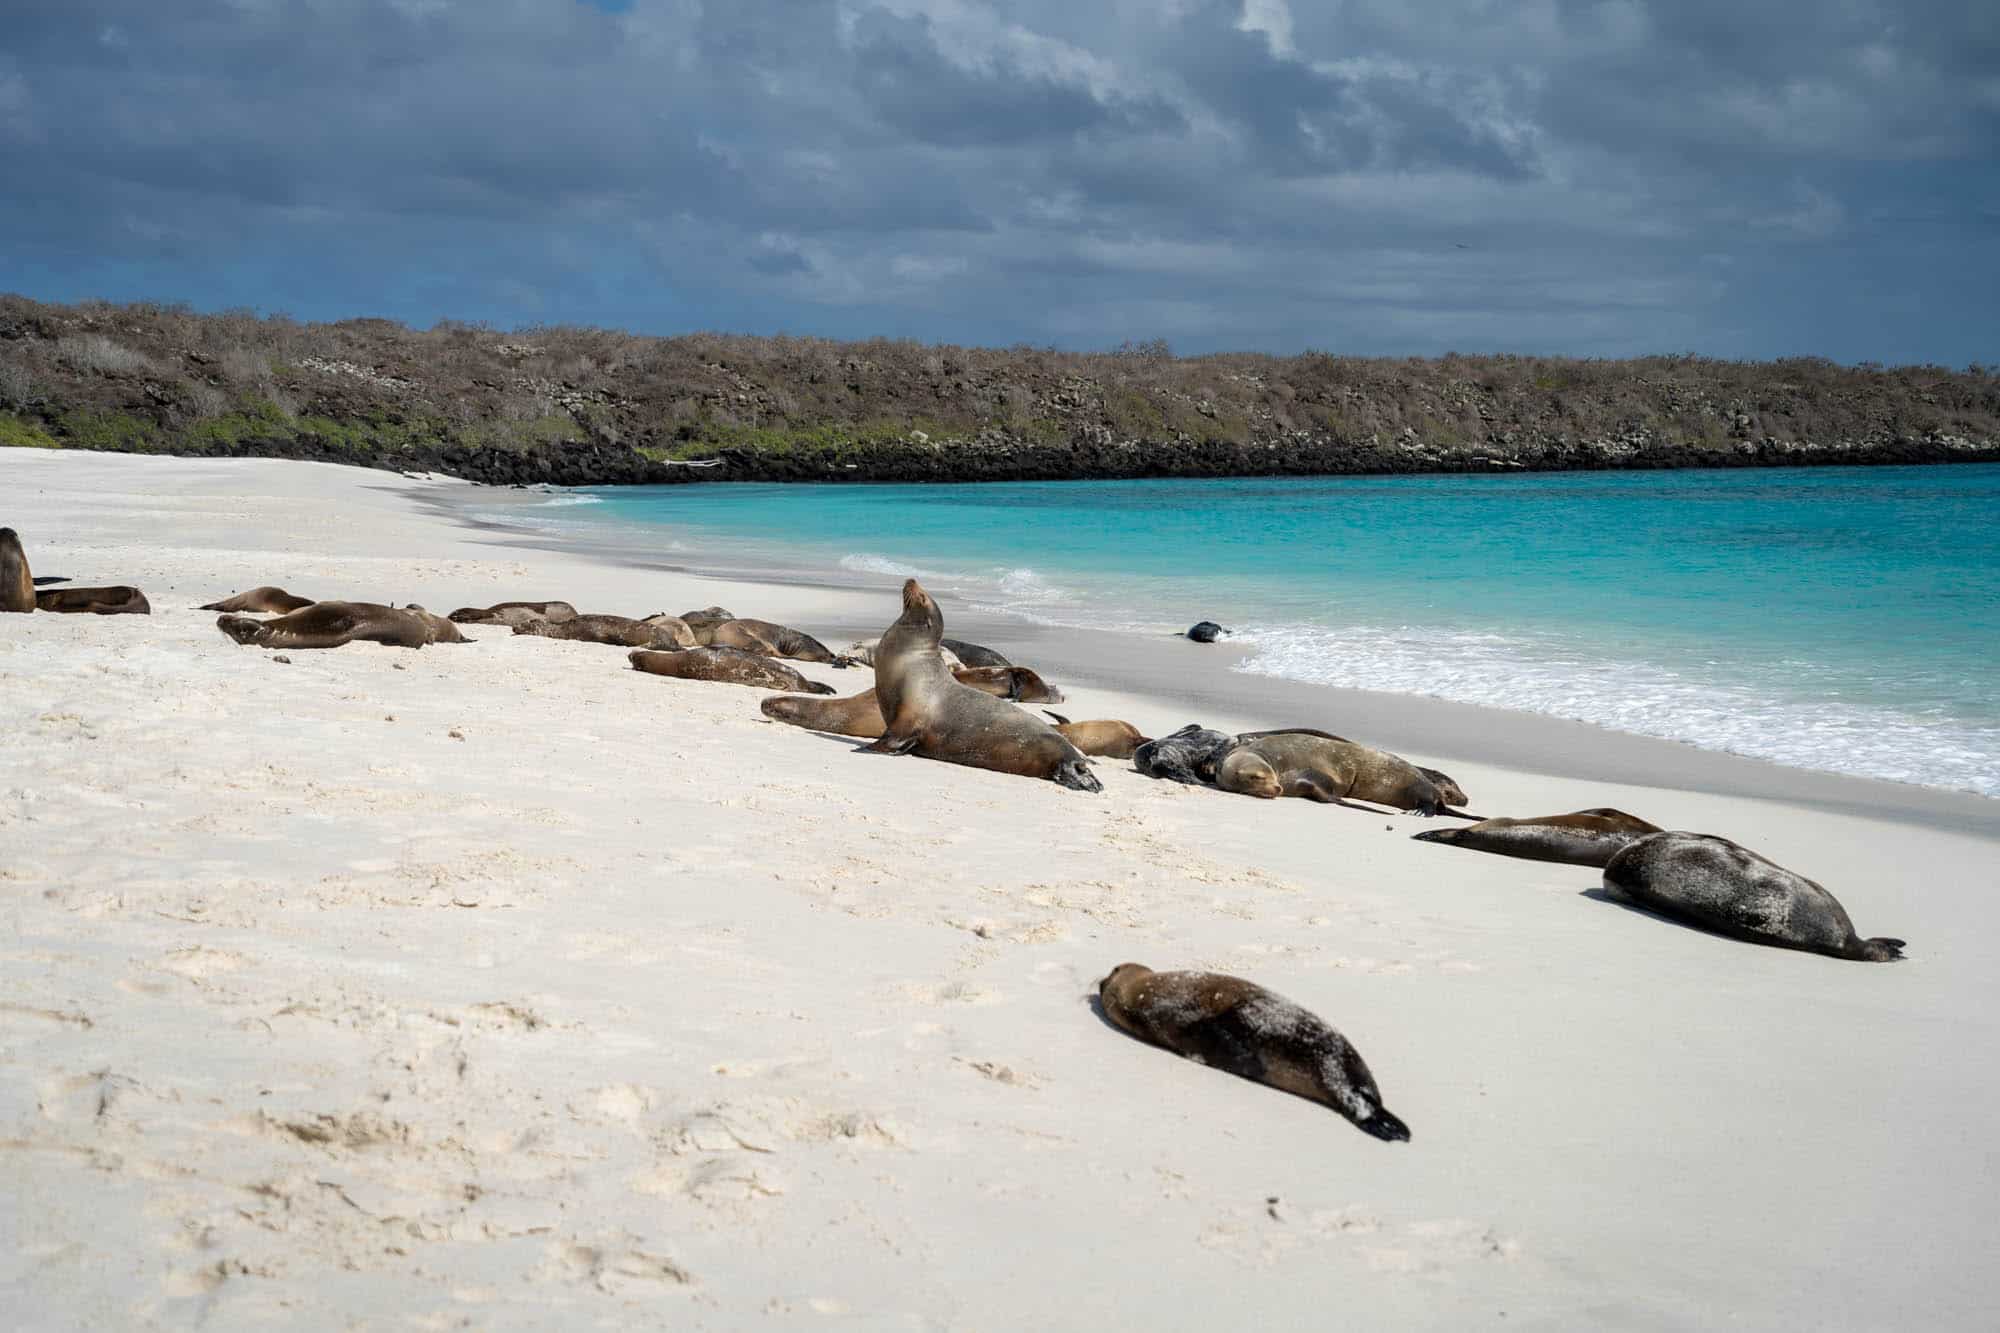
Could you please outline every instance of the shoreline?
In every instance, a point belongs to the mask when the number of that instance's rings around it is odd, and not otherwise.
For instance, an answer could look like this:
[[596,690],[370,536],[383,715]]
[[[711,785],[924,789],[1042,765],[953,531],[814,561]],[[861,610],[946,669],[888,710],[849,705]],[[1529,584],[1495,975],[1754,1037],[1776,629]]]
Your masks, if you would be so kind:
[[[1314,725],[1429,762],[1459,761],[1576,780],[1699,790],[1707,793],[1783,801],[1843,814],[1953,829],[2000,842],[2000,801],[1971,792],[1797,767],[1684,742],[1620,731],[1558,716],[1407,694],[1353,689],[1230,670],[1248,651],[1225,643],[1197,645],[1179,635],[1090,630],[1048,625],[1013,613],[947,608],[949,634],[1022,652],[1016,659],[1058,682],[1069,680],[1190,710],[1188,718],[1236,731],[1285,725]],[[509,548],[570,555],[711,582],[826,594],[831,600],[812,630],[834,647],[881,633],[869,618],[877,604],[893,605],[898,579],[861,574],[760,576],[667,560],[651,560],[618,541],[565,541],[558,533],[536,534],[468,512],[494,497],[482,487],[452,494],[414,496],[420,506],[455,524],[489,534]]]
[[[0,947],[0,1303],[23,1328],[655,1327],[664,1329],[1317,1327],[1332,1309],[1354,1323],[1418,1329],[1982,1328],[2000,1295],[1985,1239],[2000,1228],[1987,1110],[2000,1096],[2000,980],[1988,955],[2000,926],[1987,833],[1872,807],[1867,818],[1766,796],[1541,773],[1460,753],[1515,754],[1504,717],[1469,709],[1437,735],[1482,814],[1617,805],[1666,826],[1719,832],[1828,885],[1863,932],[1908,939],[1904,962],[1864,964],[1722,939],[1607,900],[1595,872],[1413,842],[1428,820],[1178,787],[1105,760],[1097,796],[982,770],[881,755],[760,717],[760,691],[635,673],[618,648],[469,629],[470,644],[271,653],[229,642],[198,604],[265,582],[304,594],[450,607],[559,596],[634,615],[713,602],[817,632],[888,623],[888,596],[699,579],[512,546],[412,503],[467,489],[319,464],[0,452],[0,479],[35,572],[144,588],[152,616],[0,615],[0,884],[10,932]],[[1098,978],[1123,961],[1244,975],[1322,1015],[1360,1050],[1411,1142],[1379,1143],[1321,1106],[1176,1058],[1110,1029],[1089,1004]],[[1150,655],[1048,633],[1014,637],[1071,697],[1061,712],[1170,730],[1192,705],[1129,667],[1139,657],[1167,684],[1212,676],[1243,723],[1299,716],[1195,645]],[[799,664],[845,694],[867,673]],[[1640,755],[1605,732],[1576,745]],[[1384,701],[1367,740],[1402,715]]]

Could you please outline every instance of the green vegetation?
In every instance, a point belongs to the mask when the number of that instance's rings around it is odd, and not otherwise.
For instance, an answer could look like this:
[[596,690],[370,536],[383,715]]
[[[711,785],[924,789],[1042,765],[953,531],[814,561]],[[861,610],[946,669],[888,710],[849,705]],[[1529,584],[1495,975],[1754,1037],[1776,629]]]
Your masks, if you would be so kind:
[[61,448],[62,442],[51,436],[37,424],[10,413],[0,412],[0,447]]

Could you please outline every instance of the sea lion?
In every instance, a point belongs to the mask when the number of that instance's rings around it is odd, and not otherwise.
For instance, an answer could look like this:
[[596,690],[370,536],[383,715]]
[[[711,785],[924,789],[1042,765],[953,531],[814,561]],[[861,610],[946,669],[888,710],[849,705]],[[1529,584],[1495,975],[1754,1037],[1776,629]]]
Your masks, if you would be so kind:
[[1159,972],[1129,962],[1116,968],[1099,983],[1099,996],[1106,1018],[1125,1032],[1193,1060],[1330,1107],[1365,1132],[1384,1141],[1408,1141],[1410,1129],[1383,1105],[1381,1095],[1363,1058],[1341,1034],[1309,1010],[1250,981],[1223,974],[1191,971]]
[[1213,621],[1202,621],[1189,628],[1186,632],[1186,637],[1194,642],[1206,644],[1215,642],[1219,637],[1225,636],[1231,632]]
[[831,686],[809,680],[793,669],[769,657],[737,648],[698,646],[674,651],[634,651],[627,656],[634,668],[648,673],[687,679],[737,684],[773,690],[831,696],[835,692]]
[[1190,723],[1169,735],[1145,742],[1136,748],[1133,755],[1135,769],[1148,777],[1163,778],[1190,785],[1214,783],[1217,765],[1226,751],[1237,742],[1235,736]]
[[1049,685],[1032,669],[1015,666],[1001,667],[960,667],[953,670],[954,679],[999,698],[1025,703],[1061,703],[1065,699],[1059,690]]
[[1413,839],[1533,860],[1603,868],[1615,854],[1641,837],[1662,831],[1658,826],[1614,808],[1593,808],[1574,813],[1532,818],[1493,818],[1463,827],[1430,830],[1414,834]]
[[940,610],[916,579],[903,585],[903,612],[881,639],[875,662],[877,700],[888,725],[883,735],[866,750],[891,754],[911,753],[941,761],[1052,780],[1065,787],[1094,792],[1102,790],[1083,753],[1044,721],[955,679],[945,667],[939,652],[943,622]]
[[1889,937],[1859,938],[1843,906],[1822,886],[1722,837],[1669,830],[1641,837],[1615,854],[1604,867],[1603,887],[1655,912],[1722,934],[1757,943],[1808,951],[1844,959],[1885,962],[1900,959],[1906,941]]
[[247,612],[263,614],[285,614],[314,604],[314,600],[293,595],[276,586],[263,585],[214,603],[206,604],[197,609],[225,612]]
[[979,645],[958,639],[946,638],[940,640],[940,647],[955,654],[966,667],[1008,667],[1013,665],[1011,661],[996,651]]
[[698,631],[735,618],[734,614],[718,606],[711,607],[680,613],[679,619]]
[[[1452,778],[1438,770],[1417,765],[1412,765],[1421,774],[1432,782],[1447,805],[1461,807],[1468,799],[1464,791]],[[1235,738],[1240,742],[1287,735],[1311,736],[1347,744],[1356,744],[1347,739],[1321,730],[1309,728],[1282,728],[1242,733]]]
[[32,613],[37,609],[35,583],[25,552],[14,529],[0,527],[0,612]]
[[670,650],[698,647],[692,632],[678,618],[668,618],[669,622],[655,623],[609,614],[583,614],[565,620],[533,619],[513,624],[513,634],[629,647]]
[[762,620],[738,618],[716,623],[707,629],[707,636],[703,641],[707,646],[737,648],[767,656],[813,662],[845,667],[847,660],[834,654],[817,639],[789,627]]
[[1058,731],[1088,756],[1125,759],[1133,757],[1138,747],[1150,742],[1135,726],[1126,721],[1109,719],[1074,722],[1063,716],[1044,710],[1046,716],[1054,720]]
[[[874,666],[876,649],[879,642],[879,638],[856,641],[845,650],[845,655],[852,663],[870,667]],[[950,649],[940,648],[940,655],[947,668],[957,673],[964,665]]]
[[46,612],[108,614],[151,614],[150,603],[140,589],[126,584],[101,587],[71,587],[41,591],[35,594],[36,609]]
[[564,601],[511,601],[494,604],[486,608],[465,607],[452,611],[448,618],[457,623],[497,623],[511,626],[541,620],[562,622],[576,619],[578,614],[573,605]]
[[431,643],[468,643],[452,622],[416,607],[396,608],[380,604],[324,600],[264,622],[231,613],[218,617],[217,628],[239,643],[274,649],[334,648],[352,641],[367,641],[417,649]]
[[1453,814],[1463,818],[1478,818],[1449,808],[1446,797],[1428,777],[1399,756],[1320,733],[1297,731],[1268,734],[1251,732],[1226,751],[1216,766],[1216,784],[1225,790],[1265,798],[1291,796],[1344,805],[1351,798],[1414,811],[1421,815]]
[[31,583],[37,588],[49,585],[68,583],[72,581],[71,576],[34,576]]

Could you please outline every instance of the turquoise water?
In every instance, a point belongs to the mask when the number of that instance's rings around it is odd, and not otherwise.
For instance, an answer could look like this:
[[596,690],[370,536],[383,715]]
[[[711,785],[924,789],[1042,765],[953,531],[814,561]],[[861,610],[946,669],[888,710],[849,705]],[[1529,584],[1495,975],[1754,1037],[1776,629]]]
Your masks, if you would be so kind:
[[555,495],[536,511],[537,524],[640,544],[655,556],[704,568],[763,566],[888,583],[911,572],[968,603],[1059,624],[1090,623],[1153,633],[1212,618],[1236,630],[1254,651],[1242,669],[1296,679],[1533,710],[1791,764],[2000,795],[2000,467],[1984,466],[1448,477],[1183,480],[930,486],[706,486],[608,489]]

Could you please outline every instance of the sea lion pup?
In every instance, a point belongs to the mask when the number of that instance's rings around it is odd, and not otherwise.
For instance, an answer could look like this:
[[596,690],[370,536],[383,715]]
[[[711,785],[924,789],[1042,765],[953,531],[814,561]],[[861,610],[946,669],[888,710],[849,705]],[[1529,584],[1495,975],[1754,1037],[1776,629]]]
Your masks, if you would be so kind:
[[247,612],[263,614],[285,614],[314,604],[314,600],[297,596],[275,586],[263,585],[214,603],[206,604],[196,609],[226,612]]
[[576,619],[578,614],[573,605],[564,601],[544,601],[540,602],[511,601],[494,604],[484,608],[465,607],[452,611],[448,618],[457,623],[498,623],[512,626],[540,619],[560,622]]
[[1438,786],[1411,764],[1396,755],[1318,733],[1299,731],[1239,738],[1216,765],[1216,784],[1225,790],[1265,798],[1293,796],[1334,804],[1347,804],[1350,798],[1414,811],[1426,817],[1446,813],[1473,820],[1479,817],[1450,809]]
[[324,600],[265,622],[230,613],[218,617],[217,628],[239,643],[273,649],[335,648],[352,641],[366,641],[418,649],[430,643],[468,643],[450,621],[418,608],[396,608],[379,604]]
[[37,609],[35,582],[24,550],[14,529],[0,527],[0,612],[32,613]]
[[1603,887],[1644,907],[1715,932],[1754,942],[1860,961],[1899,960],[1906,941],[1889,937],[1859,938],[1842,904],[1820,885],[1726,839],[1711,835],[1671,831],[1643,836],[1615,854],[1604,867]]
[[697,647],[695,636],[678,618],[668,618],[671,623],[651,623],[621,616],[601,614],[582,614],[566,620],[534,619],[513,624],[513,634],[629,647],[669,650]]
[[904,584],[902,614],[881,638],[875,664],[877,701],[888,727],[868,751],[893,754],[913,753],[930,759],[1051,780],[1066,787],[1093,792],[1102,790],[1083,753],[1044,721],[957,680],[944,666],[939,650],[942,627],[942,612],[916,579]]
[[1236,743],[1236,737],[1195,724],[1188,724],[1167,736],[1144,742],[1136,748],[1132,756],[1135,769],[1148,777],[1163,778],[1190,785],[1210,784],[1215,781],[1216,767],[1225,752]]
[[1229,634],[1228,630],[1213,621],[1202,621],[1189,628],[1184,636],[1197,643],[1214,643],[1218,638]]
[[955,654],[966,667],[1008,667],[1013,665],[1010,660],[995,650],[962,640],[943,637],[940,641],[941,648]]
[[677,678],[737,684],[772,690],[830,696],[834,691],[831,686],[809,680],[793,669],[764,655],[730,647],[692,647],[673,651],[634,651],[627,656],[633,667],[640,671]]
[[953,676],[960,682],[1000,698],[1023,703],[1060,703],[1065,700],[1063,694],[1028,667],[1009,666],[1005,667],[962,667],[953,669]]
[[1056,723],[1057,731],[1088,756],[1125,759],[1133,757],[1138,747],[1150,742],[1133,724],[1121,720],[1105,719],[1074,722],[1064,716],[1043,710]]
[[1223,974],[1191,971],[1159,972],[1129,962],[1116,968],[1098,984],[1103,1013],[1121,1030],[1190,1059],[1330,1107],[1365,1132],[1384,1141],[1409,1141],[1410,1129],[1386,1107],[1366,1063],[1342,1035],[1309,1010],[1250,981]]
[[1525,859],[1603,868],[1615,854],[1639,838],[1662,831],[1650,822],[1612,808],[1593,808],[1574,813],[1532,818],[1495,818],[1458,828],[1430,830],[1413,835],[1413,839]]
[[140,589],[127,585],[101,587],[72,587],[40,591],[35,594],[36,608],[44,612],[110,614],[151,614],[150,603]]
[[767,656],[842,666],[848,665],[847,659],[837,656],[817,639],[789,627],[757,619],[738,618],[715,623],[709,630],[704,642],[707,646],[737,648]]

